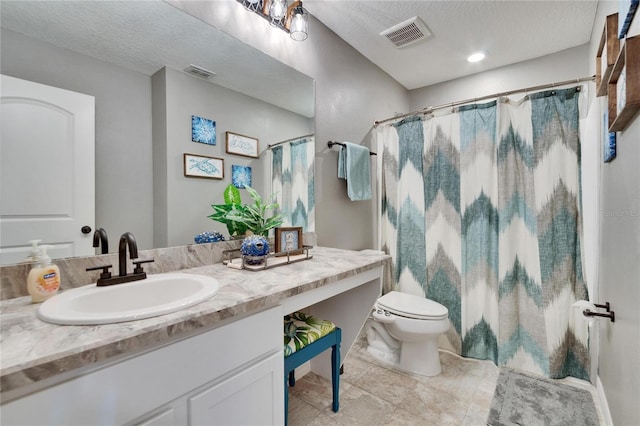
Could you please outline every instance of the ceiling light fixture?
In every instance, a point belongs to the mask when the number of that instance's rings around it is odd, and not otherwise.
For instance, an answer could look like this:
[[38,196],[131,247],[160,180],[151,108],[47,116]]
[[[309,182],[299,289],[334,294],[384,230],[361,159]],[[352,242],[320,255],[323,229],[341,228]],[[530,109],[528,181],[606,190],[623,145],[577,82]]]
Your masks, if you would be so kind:
[[280,20],[285,17],[287,10],[287,0],[271,0],[269,7],[269,16],[274,20]]
[[486,54],[483,52],[478,52],[471,55],[467,58],[467,61],[471,63],[478,62],[482,60],[486,57]]
[[290,35],[293,40],[300,41],[304,41],[308,36],[309,23],[308,22],[308,14],[304,12],[301,1],[296,3],[300,3],[293,8],[292,13],[290,25]]
[[268,20],[272,26],[275,26],[288,33],[293,40],[300,41],[307,39],[309,30],[308,13],[302,8],[302,1],[297,0],[288,5],[287,0],[236,0],[249,10]]

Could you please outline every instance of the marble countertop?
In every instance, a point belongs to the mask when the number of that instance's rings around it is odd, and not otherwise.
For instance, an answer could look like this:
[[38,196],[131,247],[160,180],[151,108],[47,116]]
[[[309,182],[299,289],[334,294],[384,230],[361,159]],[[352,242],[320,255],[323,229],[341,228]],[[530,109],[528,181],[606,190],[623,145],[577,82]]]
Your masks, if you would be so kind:
[[321,287],[387,263],[391,257],[376,251],[353,251],[321,247],[315,247],[309,251],[313,258],[309,260],[261,271],[234,270],[221,264],[216,264],[181,270],[180,272],[213,276],[220,282],[220,290],[213,298],[194,306],[174,313],[147,319],[122,323],[91,326],[63,326],[46,323],[35,317],[39,304],[32,304],[29,297],[21,297],[0,302],[0,387],[2,395],[73,370],[168,342],[172,340],[263,309],[274,306],[285,298]]

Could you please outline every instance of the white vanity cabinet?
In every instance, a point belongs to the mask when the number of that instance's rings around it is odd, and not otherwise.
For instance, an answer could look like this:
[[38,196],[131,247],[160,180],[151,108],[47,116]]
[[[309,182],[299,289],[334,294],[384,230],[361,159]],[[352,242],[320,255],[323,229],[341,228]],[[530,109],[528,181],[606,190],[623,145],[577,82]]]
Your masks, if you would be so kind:
[[284,384],[282,334],[282,310],[276,307],[247,316],[220,327],[120,360],[2,405],[0,414],[3,425],[108,425],[137,424],[149,426],[199,424],[215,425],[250,424],[280,424],[284,423],[283,400]]
[[[381,292],[384,266],[389,256],[327,248],[315,248],[314,257],[310,261],[262,272],[242,273],[217,264],[200,267],[191,272],[217,277],[223,287],[218,296],[193,308],[164,316],[127,323],[92,326],[58,326],[42,323],[35,315],[35,308],[24,298],[3,301],[0,311],[2,366],[0,425],[115,425],[138,426],[203,425],[280,425],[284,423],[283,316],[298,309],[331,321],[342,329],[341,356],[344,361]],[[330,351],[326,351],[309,362],[309,370],[329,379],[331,370]]]

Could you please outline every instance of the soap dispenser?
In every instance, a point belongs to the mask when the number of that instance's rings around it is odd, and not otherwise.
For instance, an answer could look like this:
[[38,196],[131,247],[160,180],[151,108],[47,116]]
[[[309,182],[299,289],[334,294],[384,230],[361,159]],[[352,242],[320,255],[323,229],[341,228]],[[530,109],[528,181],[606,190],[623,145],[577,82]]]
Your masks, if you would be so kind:
[[39,247],[40,252],[37,258],[36,263],[32,268],[27,277],[27,289],[32,298],[32,303],[37,303],[42,302],[56,294],[60,285],[60,271],[58,266],[52,263],[51,259],[47,254],[47,249],[53,246],[44,245]]
[[42,241],[40,240],[29,240],[31,241],[27,241],[31,244],[31,249],[29,255],[20,263],[31,263],[36,262],[39,255],[39,251],[38,244]]

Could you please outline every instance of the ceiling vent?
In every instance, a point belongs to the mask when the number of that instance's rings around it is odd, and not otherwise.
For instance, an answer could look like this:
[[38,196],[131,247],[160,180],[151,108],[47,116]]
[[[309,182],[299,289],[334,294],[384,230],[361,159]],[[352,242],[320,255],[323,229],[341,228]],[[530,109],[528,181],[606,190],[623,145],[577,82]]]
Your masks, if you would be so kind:
[[380,33],[380,35],[386,37],[392,44],[398,48],[403,48],[429,38],[431,34],[426,25],[420,18],[416,16],[409,19],[386,30]]
[[192,64],[183,70],[185,71],[185,72],[203,79],[209,79],[215,75],[216,73],[212,71],[210,71],[204,68]]

